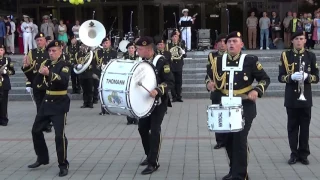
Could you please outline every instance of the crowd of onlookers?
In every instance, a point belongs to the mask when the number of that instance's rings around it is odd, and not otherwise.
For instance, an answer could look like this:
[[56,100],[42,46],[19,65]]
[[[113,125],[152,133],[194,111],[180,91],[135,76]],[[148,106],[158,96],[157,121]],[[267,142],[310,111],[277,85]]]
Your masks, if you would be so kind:
[[[26,54],[29,50],[37,47],[36,42],[34,38],[38,32],[43,32],[48,40],[53,40],[55,39],[60,40],[67,44],[70,42],[70,37],[72,36],[79,37],[79,32],[80,24],[77,20],[74,25],[71,25],[69,21],[64,22],[63,20],[58,21],[58,20],[47,15],[43,16],[42,23],[38,25],[32,21],[34,20],[27,15],[23,15],[23,20],[16,19],[15,23],[11,16],[4,17],[4,18],[0,16],[0,44],[4,44],[7,49],[7,54]],[[18,46],[19,52],[15,52],[15,47]]]
[[[258,19],[255,15],[255,11],[250,14],[252,15],[247,18],[246,23],[248,31],[248,49],[255,49],[259,48],[260,50],[265,49],[279,49],[290,48],[291,44],[291,34],[298,31],[304,31],[307,40],[306,47],[312,49],[320,44],[320,8],[314,12],[313,16],[311,13],[303,13],[299,15],[295,12],[287,12],[286,17],[282,21],[276,12],[272,12],[269,18],[267,12],[263,12],[262,18]],[[258,37],[260,39],[260,43],[257,47],[257,41]],[[258,30],[261,32],[258,34]]]

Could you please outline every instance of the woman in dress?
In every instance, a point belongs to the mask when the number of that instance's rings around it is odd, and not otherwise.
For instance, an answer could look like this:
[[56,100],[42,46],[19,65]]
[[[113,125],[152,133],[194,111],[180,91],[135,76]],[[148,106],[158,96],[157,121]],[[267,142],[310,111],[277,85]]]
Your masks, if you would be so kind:
[[24,53],[23,38],[23,33],[21,29],[21,25],[23,22],[24,21],[19,21],[19,24],[17,29],[18,35],[19,33],[18,39],[19,53],[22,54]]
[[67,29],[67,27],[64,23],[63,20],[60,20],[60,23],[58,27],[58,32],[59,30],[58,35],[58,40],[63,41],[65,45],[66,44],[68,43]]
[[315,15],[315,17],[313,21],[314,28],[313,33],[313,37],[312,37],[315,42],[315,44],[319,44],[320,40],[320,12],[316,12]]
[[79,33],[80,23],[78,19],[77,21],[76,19],[75,24],[72,28],[72,31],[76,39],[80,38],[79,37]]

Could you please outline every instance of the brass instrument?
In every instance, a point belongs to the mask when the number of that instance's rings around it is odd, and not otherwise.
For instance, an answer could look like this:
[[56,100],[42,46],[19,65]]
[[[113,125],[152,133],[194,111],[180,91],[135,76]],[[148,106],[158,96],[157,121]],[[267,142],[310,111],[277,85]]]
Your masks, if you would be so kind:
[[2,75],[3,73],[7,68],[7,65],[9,64],[7,64],[3,65],[0,69],[0,80],[2,85],[3,79]]
[[298,83],[298,89],[300,93],[300,95],[298,99],[298,100],[302,101],[306,101],[306,99],[304,95],[304,76],[305,62],[302,62],[302,56],[300,56],[299,63],[300,63],[299,72],[302,72],[302,78]]
[[172,56],[171,56],[173,60],[176,59],[181,59],[183,55],[185,52],[180,46],[174,46],[169,50]]

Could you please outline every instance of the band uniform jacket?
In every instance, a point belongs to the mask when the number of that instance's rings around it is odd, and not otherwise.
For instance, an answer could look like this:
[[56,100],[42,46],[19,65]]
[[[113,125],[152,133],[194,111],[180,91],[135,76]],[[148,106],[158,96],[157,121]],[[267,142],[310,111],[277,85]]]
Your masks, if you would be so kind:
[[101,69],[102,65],[106,65],[112,59],[116,59],[117,57],[117,53],[114,49],[113,51],[110,47],[109,49],[102,48],[95,51],[94,60],[95,61],[94,64],[95,65],[94,69],[94,73],[100,77],[101,75]]
[[[81,79],[89,79],[94,77],[92,77],[93,73],[94,59],[93,59],[91,63],[87,69],[77,76]],[[74,65],[80,64],[84,64],[85,60],[85,55],[86,57],[87,53],[88,52],[80,51],[79,52],[75,54],[75,58],[76,64]]]
[[71,44],[71,45],[66,47],[66,51],[65,52],[67,53],[70,58],[71,67],[75,67],[73,66],[77,64],[75,58],[76,53],[79,51],[79,45],[77,44]]
[[[174,86],[174,78],[170,68],[170,64],[168,60],[167,61],[164,57],[160,57],[158,60],[155,68],[158,86],[156,89],[158,93],[156,99],[161,98],[161,102],[168,102],[168,107],[172,107],[169,97],[168,93],[170,89]],[[143,59],[143,60],[149,61],[147,62],[152,63],[152,61],[155,58],[156,54],[153,55],[152,60]]]
[[129,55],[128,51],[127,53],[126,51],[123,55],[123,59],[136,60],[140,59],[139,58],[139,56],[137,56],[136,51],[133,56]]
[[182,71],[184,63],[183,57],[184,59],[186,56],[186,54],[182,55],[181,59],[180,57],[179,59],[180,53],[181,52],[177,51],[177,48],[172,48],[176,46],[181,47],[184,51],[185,49],[185,41],[183,40],[181,41],[180,41],[176,44],[172,42],[171,43],[167,43],[166,48],[166,50],[170,52],[171,54],[171,63],[172,71],[174,72],[178,71]]
[[28,67],[23,67],[21,68],[25,75],[26,75],[27,79],[26,83],[26,87],[31,87],[35,89],[44,90],[42,89],[37,87],[33,82],[35,77],[38,73],[40,66],[44,61],[49,59],[49,55],[47,51],[44,49],[43,49],[36,48],[29,51],[27,56],[28,56],[30,64]]
[[[244,60],[243,66],[243,70],[238,72],[234,72],[234,96],[248,95],[249,91],[256,90],[258,93],[258,97],[262,97],[270,83],[270,78],[264,70],[261,64],[258,60],[258,57],[253,55],[247,55]],[[213,102],[217,102],[217,104],[220,104],[222,96],[228,96],[229,88],[229,71],[222,71],[222,56],[210,58],[210,63],[207,67],[207,74],[206,85],[212,79],[215,83],[215,96],[213,96]],[[252,119],[256,117],[256,103],[248,99],[244,99],[242,102],[243,108],[243,116],[247,118]],[[230,55],[228,55],[227,60],[227,66],[238,66],[241,54],[241,53],[233,57]],[[259,83],[253,88],[252,84],[255,78]]]
[[[319,71],[316,60],[316,57],[314,53],[303,49],[299,52],[294,49],[282,52],[280,59],[278,80],[282,83],[286,83],[285,92],[285,97],[284,106],[290,108],[305,108],[313,106],[312,99],[312,93],[311,84],[314,83],[314,84],[319,82]],[[300,90],[298,82],[292,80],[290,76],[296,72],[299,72],[300,66],[300,56],[301,58],[301,62],[305,62],[304,70],[308,75],[304,82],[304,95],[307,101],[299,101],[298,99],[300,95]]]
[[172,66],[171,53],[168,51],[164,50],[160,51],[162,50],[158,50],[156,51],[157,55],[163,55],[170,63],[171,68],[172,70]]
[[42,63],[42,66],[48,67],[49,71],[49,75],[45,76],[39,73],[36,76],[34,81],[38,87],[42,87],[46,90],[46,94],[42,103],[39,111],[39,115],[45,115],[43,116],[51,115],[64,114],[68,112],[70,107],[70,99],[67,93],[68,87],[69,85],[70,69],[67,63],[64,61],[62,56],[56,61],[47,60]]
[[2,81],[0,78],[0,82],[1,90],[2,90],[6,91],[11,90],[11,84],[9,76],[15,74],[14,64],[11,62],[11,58],[9,57],[2,57],[0,60],[0,68],[1,68],[5,65],[6,65],[5,70],[6,70],[6,74],[1,74],[2,78]]
[[[218,51],[214,52],[210,52],[208,56],[208,63],[206,67],[207,68],[207,72],[210,71],[211,71],[211,66],[212,66],[210,62],[210,59],[214,59],[216,57],[220,57],[226,52],[221,51]],[[214,100],[214,96],[217,96],[215,95],[216,93],[219,97],[219,93],[216,91],[214,91],[210,93],[210,99],[213,100]],[[218,101],[214,102],[214,104],[219,104],[220,102],[221,101]],[[205,80],[209,79],[208,78],[208,73],[205,77]]]

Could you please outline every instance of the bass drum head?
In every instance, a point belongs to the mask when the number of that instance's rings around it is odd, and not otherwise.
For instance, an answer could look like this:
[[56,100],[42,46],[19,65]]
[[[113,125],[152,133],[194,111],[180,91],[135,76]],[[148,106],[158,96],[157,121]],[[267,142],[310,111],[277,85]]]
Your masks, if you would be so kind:
[[147,91],[142,87],[138,85],[138,82],[141,82],[144,87],[148,90],[151,91],[157,87],[157,81],[155,71],[154,69],[149,63],[145,62],[141,62],[136,67],[133,72],[133,75],[130,83],[129,94],[129,98],[132,110],[136,116],[140,118],[148,116],[151,112],[155,106],[155,99],[151,97],[150,96],[148,91]]
[[130,42],[127,40],[122,40],[119,44],[119,48],[121,51],[122,52],[127,52],[127,48],[126,47]]

